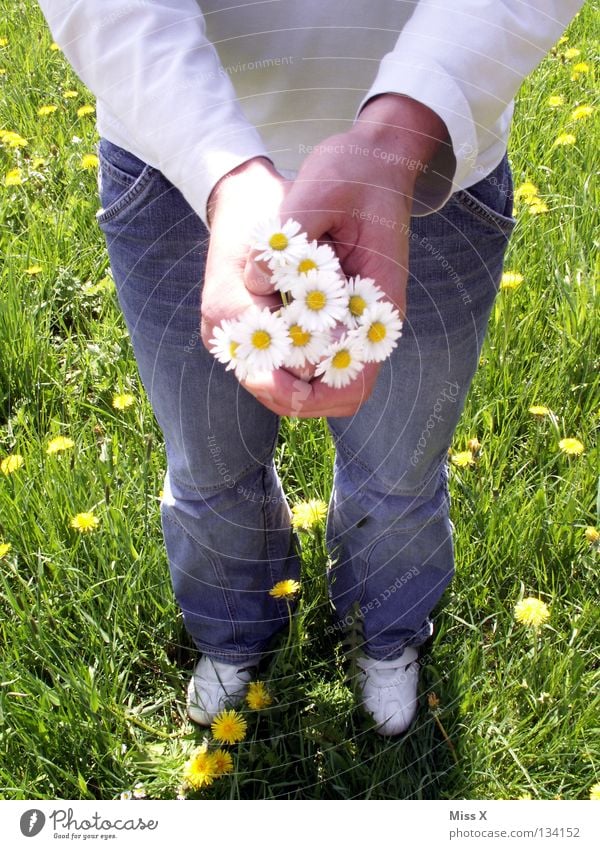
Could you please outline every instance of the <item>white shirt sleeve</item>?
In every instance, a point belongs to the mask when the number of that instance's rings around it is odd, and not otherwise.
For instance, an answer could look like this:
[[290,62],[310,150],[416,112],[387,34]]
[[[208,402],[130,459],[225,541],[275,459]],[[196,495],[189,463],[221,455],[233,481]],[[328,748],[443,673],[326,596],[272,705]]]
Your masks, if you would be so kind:
[[184,195],[194,210],[206,221],[206,206],[210,192],[219,179],[241,163],[253,157],[267,155],[262,139],[240,110],[230,78],[221,72],[216,50],[206,37],[204,19],[196,0],[46,0],[38,0],[55,39],[78,75],[99,101],[104,102],[136,144],[136,153],[160,170]]
[[440,0],[419,0],[411,17],[403,29],[393,50],[383,58],[375,81],[359,107],[359,112],[369,99],[378,94],[393,93],[406,95],[428,106],[445,122],[451,140],[453,156],[446,151],[416,180],[416,214],[424,214],[440,207],[458,186],[468,186],[485,177],[487,172],[481,166],[480,151],[494,147],[490,134],[505,136],[512,116],[511,102],[524,79],[541,61],[583,4],[583,0]]

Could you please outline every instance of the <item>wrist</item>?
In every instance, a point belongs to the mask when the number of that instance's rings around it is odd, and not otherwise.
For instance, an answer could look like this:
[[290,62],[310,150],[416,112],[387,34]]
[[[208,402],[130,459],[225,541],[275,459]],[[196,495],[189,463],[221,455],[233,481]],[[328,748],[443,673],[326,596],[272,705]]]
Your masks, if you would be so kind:
[[207,220],[210,226],[214,220],[218,210],[224,207],[230,209],[233,205],[227,201],[231,198],[235,197],[237,205],[246,196],[250,197],[254,191],[264,191],[265,184],[271,185],[275,182],[273,178],[280,178],[272,162],[265,157],[255,157],[244,162],[224,175],[214,186],[209,196],[207,204]]
[[398,154],[404,154],[412,163],[411,171],[415,179],[420,171],[426,171],[428,165],[440,151],[442,147],[450,145],[449,135],[445,124],[435,112],[425,105],[407,96],[390,93],[374,96],[361,111],[351,132],[367,140],[370,144]]

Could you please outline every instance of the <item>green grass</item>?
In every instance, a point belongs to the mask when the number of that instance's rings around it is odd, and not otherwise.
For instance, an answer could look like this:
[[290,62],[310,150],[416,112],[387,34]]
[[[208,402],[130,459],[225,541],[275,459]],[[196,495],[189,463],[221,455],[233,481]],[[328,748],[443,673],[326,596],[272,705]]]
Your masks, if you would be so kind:
[[[593,26],[598,6],[590,2],[570,27],[568,45],[579,47],[581,56],[567,61],[561,44],[521,89],[510,143],[515,185],[532,180],[550,211],[532,216],[523,202],[505,266],[525,277],[520,288],[500,292],[483,355],[455,440],[457,452],[475,435],[482,445],[477,465],[451,471],[452,516],[456,529],[457,576],[436,614],[436,633],[424,650],[423,705],[414,728],[402,742],[381,740],[355,708],[338,632],[331,632],[324,577],[326,555],[321,538],[305,536],[303,599],[290,636],[269,673],[274,705],[256,715],[247,710],[248,738],[233,749],[235,772],[195,795],[211,798],[519,798],[585,798],[599,779],[597,549],[588,543],[583,530],[600,524],[597,433],[600,425],[600,351],[598,273],[594,251],[598,201],[593,165],[597,147],[597,115],[570,122],[573,107],[595,102]],[[35,3],[1,1],[0,40],[0,129],[14,130],[29,141],[23,149],[0,145],[0,456],[22,454],[23,467],[0,478],[0,542],[12,546],[0,561],[0,791],[3,798],[115,798],[141,781],[152,798],[172,798],[178,793],[184,761],[205,736],[185,719],[183,696],[195,655],[172,596],[160,531],[159,496],[165,462],[159,433],[143,394],[107,267],[107,254],[93,214],[97,206],[95,171],[80,168],[81,157],[95,149],[94,116],[77,117],[77,107],[93,101],[56,50]],[[290,501],[329,497],[332,450],[323,421],[284,421],[278,451],[279,466]],[[552,615],[538,635],[514,621],[513,605],[528,594],[547,601]],[[72,515],[93,509],[100,519],[99,529],[84,536],[69,527]],[[61,432],[75,441],[73,450],[50,457],[44,452],[49,439]],[[564,436],[578,437],[586,448],[580,457],[567,457],[557,446]],[[131,391],[136,403],[122,412],[112,408],[112,394]],[[563,131],[576,134],[575,145],[555,148],[552,142]],[[553,415],[537,419],[527,411],[531,404],[547,404]],[[5,174],[20,166],[23,185],[4,186]],[[575,62],[587,61],[590,71],[570,80]],[[550,94],[563,94],[564,105],[552,110],[546,103]],[[36,112],[44,103],[58,106],[44,119]],[[433,691],[441,701],[433,711],[426,700]]]

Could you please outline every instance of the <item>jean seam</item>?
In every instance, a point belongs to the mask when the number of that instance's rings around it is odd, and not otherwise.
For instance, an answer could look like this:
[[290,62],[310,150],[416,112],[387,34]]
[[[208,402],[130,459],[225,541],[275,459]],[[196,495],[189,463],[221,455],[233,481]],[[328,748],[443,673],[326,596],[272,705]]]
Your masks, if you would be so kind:
[[[142,195],[156,176],[160,176],[160,172],[148,165],[123,194],[107,208],[99,210],[96,214],[96,219],[99,224],[103,224],[113,220],[116,216],[127,208]],[[113,180],[112,166],[105,159],[101,159],[100,167],[103,170],[102,179],[107,172]],[[116,180],[122,185],[121,180]]]
[[[192,491],[199,494],[204,494],[217,493],[228,489],[232,489],[236,486],[238,481],[252,471],[256,469],[263,468],[270,464],[271,456],[267,456],[264,461],[255,461],[242,468],[237,474],[233,486],[228,486],[221,483],[209,486],[199,487],[196,485]],[[189,482],[184,481],[175,474],[169,469],[169,475],[173,481],[185,489],[189,489]]]
[[378,484],[382,484],[385,488],[386,492],[381,492],[382,496],[393,494],[395,495],[412,496],[418,497],[423,490],[431,481],[433,477],[433,472],[443,463],[445,456],[445,451],[432,459],[423,476],[424,483],[418,488],[400,488],[395,484],[390,483],[384,480],[362,462],[355,453],[344,444],[341,438],[336,433],[336,449],[341,450],[347,458],[361,468],[364,472],[368,473],[372,480]]

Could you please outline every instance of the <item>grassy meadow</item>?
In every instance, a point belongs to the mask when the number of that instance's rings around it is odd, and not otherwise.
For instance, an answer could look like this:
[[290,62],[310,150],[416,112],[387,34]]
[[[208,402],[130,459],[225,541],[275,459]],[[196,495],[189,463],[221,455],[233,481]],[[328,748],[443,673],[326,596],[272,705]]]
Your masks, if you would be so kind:
[[[455,799],[584,799],[600,794],[599,646],[600,486],[597,437],[600,426],[600,301],[597,254],[598,192],[593,171],[598,147],[596,3],[589,2],[519,94],[511,141],[518,224],[509,248],[504,285],[495,306],[481,362],[456,436],[451,463],[452,518],[456,529],[457,576],[436,614],[436,634],[423,650],[420,716],[404,740],[386,740],[374,734],[356,705],[340,635],[330,629],[322,525],[301,533],[304,545],[302,602],[277,659],[263,676],[273,701],[259,712],[245,706],[246,740],[229,747],[232,770],[197,790],[182,787],[184,767],[192,752],[211,736],[186,720],[184,694],[196,656],[172,596],[160,527],[159,505],[165,462],[161,438],[139,380],[94,213],[97,209],[94,102],[53,42],[34,0],[0,0],[0,797],[6,799],[119,799],[122,794],[157,798]],[[330,472],[313,466],[315,456],[333,457],[324,421],[283,421],[277,461],[291,504],[330,496]],[[545,603],[549,615],[537,628],[515,619],[515,604],[530,596]]]

